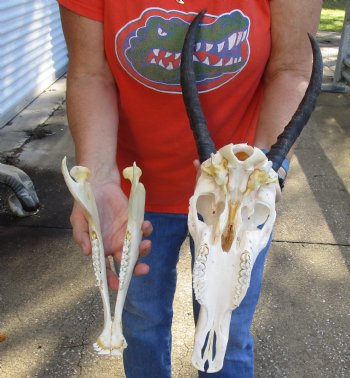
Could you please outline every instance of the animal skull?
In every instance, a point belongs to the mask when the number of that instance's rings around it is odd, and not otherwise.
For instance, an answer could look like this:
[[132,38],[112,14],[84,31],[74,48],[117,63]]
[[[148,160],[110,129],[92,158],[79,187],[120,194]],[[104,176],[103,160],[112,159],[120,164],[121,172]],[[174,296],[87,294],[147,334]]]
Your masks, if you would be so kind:
[[215,372],[222,368],[228,338],[231,313],[240,304],[246,293],[249,286],[251,271],[258,254],[268,242],[276,218],[275,205],[277,175],[262,151],[244,144],[234,145],[230,144],[222,148],[201,165],[201,174],[198,180],[194,194],[190,200],[189,219],[189,230],[195,244],[195,260],[193,270],[193,287],[196,298],[201,306],[195,334],[195,342],[192,363],[198,369],[204,372],[204,364],[208,361],[208,373]]
[[114,316],[112,321],[108,289],[105,256],[98,211],[93,193],[89,182],[90,172],[86,167],[76,166],[72,168],[69,175],[65,157],[62,162],[62,171],[66,184],[72,195],[82,208],[88,221],[89,227],[89,232],[92,248],[92,259],[96,282],[102,298],[104,317],[104,324],[103,331],[94,344],[94,348],[97,353],[101,355],[122,355],[123,351],[127,346],[122,329],[122,313],[126,296],[135,265],[139,255],[139,246],[142,236],[141,226],[144,219],[145,195],[145,190],[143,184],[138,181],[142,173],[141,169],[134,163],[133,167],[124,168],[123,174],[124,178],[128,179],[132,182],[128,208],[128,223],[123,245],[122,256],[119,277],[119,288],[116,301]]
[[246,293],[249,286],[251,272],[259,251],[266,246],[275,221],[275,207],[277,172],[308,120],[315,106],[322,82],[322,56],[316,41],[309,35],[313,56],[313,66],[309,85],[301,102],[292,118],[265,156],[261,150],[243,144],[226,146],[217,151],[214,143],[211,138],[198,96],[193,60],[196,33],[205,12],[203,9],[192,21],[186,34],[181,57],[181,83],[184,102],[196,144],[201,165],[201,175],[198,180],[194,195],[190,200],[189,219],[188,223],[190,232],[195,242],[195,261],[193,271],[193,283],[195,295],[201,306],[199,317],[196,327],[194,350],[191,363],[198,369],[204,371],[208,362],[207,372],[211,373],[222,369],[228,338],[231,312],[240,304]]

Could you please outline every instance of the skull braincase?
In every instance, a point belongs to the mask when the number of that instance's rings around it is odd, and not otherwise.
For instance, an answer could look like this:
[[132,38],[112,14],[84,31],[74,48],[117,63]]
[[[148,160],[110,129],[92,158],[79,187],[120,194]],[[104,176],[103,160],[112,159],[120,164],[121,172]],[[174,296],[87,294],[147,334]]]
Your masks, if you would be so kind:
[[195,244],[195,260],[193,270],[193,286],[196,298],[201,307],[196,329],[194,350],[192,360],[194,366],[203,372],[207,361],[208,365],[207,372],[216,372],[222,368],[227,343],[232,310],[239,306],[246,293],[249,286],[251,271],[258,254],[268,242],[275,220],[275,203],[277,175],[262,151],[244,144],[234,145],[230,144],[222,148],[201,165],[201,174],[198,180],[194,194],[190,200],[189,221],[189,229]]

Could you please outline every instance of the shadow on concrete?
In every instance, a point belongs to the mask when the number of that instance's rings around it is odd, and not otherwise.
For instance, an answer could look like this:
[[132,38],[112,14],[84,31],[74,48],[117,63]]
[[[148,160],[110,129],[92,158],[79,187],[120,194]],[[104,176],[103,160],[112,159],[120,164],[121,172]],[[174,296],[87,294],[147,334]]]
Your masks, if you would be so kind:
[[[290,378],[309,377],[315,378],[324,377],[346,377],[349,358],[348,344],[350,339],[348,314],[349,308],[346,298],[349,288],[349,275],[338,247],[330,246],[326,248],[322,246],[282,243],[274,244],[271,249],[265,273],[262,297],[255,316],[253,329],[256,345],[256,377],[286,377]],[[340,250],[349,254],[350,248],[343,246]]]
[[0,208],[0,227],[24,227],[61,228],[66,229],[71,227],[69,220],[70,212],[73,205],[73,201],[64,182],[63,175],[58,171],[47,169],[28,167],[20,163],[19,167],[24,166],[28,174],[31,178],[36,189],[40,202],[40,208],[36,215],[25,218],[18,218],[13,215],[7,205],[7,198],[12,192],[4,185],[0,185],[0,197],[1,201]]
[[0,237],[2,244],[0,255],[1,265],[0,294],[1,332],[8,338],[0,344],[0,359],[4,375],[14,371],[14,376],[47,377],[79,376],[82,356],[92,351],[92,344],[101,330],[103,323],[102,304],[98,290],[94,285],[94,277],[90,259],[80,255],[70,237],[70,231],[53,229],[33,228],[23,228],[18,234],[18,228],[11,230],[0,228]]
[[300,142],[296,149],[296,158],[293,162],[290,180],[287,184],[278,219],[279,239],[274,241],[268,256],[261,301],[256,312],[253,329],[256,341],[256,377],[321,378],[348,377],[350,331],[348,293],[350,289],[349,271],[350,261],[349,226],[350,222],[349,169],[350,156],[349,135],[350,130],[349,113],[349,97],[332,94],[321,94],[312,120],[303,132]]
[[[340,246],[350,246],[350,240],[349,226],[350,222],[350,195],[344,181],[350,178],[348,168],[346,172],[348,177],[341,177],[339,171],[339,165],[345,166],[349,167],[350,159],[350,153],[349,149],[350,145],[350,121],[346,112],[339,111],[338,107],[333,104],[337,102],[336,95],[322,95],[314,114],[314,122],[309,129],[305,129],[304,134],[296,150],[296,156],[308,182],[310,188],[322,212],[324,219],[332,233],[336,244]],[[323,118],[325,113],[328,115],[330,122],[325,122]],[[350,104],[350,97],[340,99],[346,101]]]

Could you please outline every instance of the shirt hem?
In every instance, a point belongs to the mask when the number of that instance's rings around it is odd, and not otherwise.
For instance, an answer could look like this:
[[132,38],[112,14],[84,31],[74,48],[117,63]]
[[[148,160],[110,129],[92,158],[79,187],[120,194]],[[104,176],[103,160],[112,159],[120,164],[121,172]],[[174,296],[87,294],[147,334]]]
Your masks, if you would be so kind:
[[145,211],[150,212],[162,213],[179,214],[188,214],[189,210],[189,206],[188,204],[186,205],[173,206],[163,205],[146,205],[145,210]]

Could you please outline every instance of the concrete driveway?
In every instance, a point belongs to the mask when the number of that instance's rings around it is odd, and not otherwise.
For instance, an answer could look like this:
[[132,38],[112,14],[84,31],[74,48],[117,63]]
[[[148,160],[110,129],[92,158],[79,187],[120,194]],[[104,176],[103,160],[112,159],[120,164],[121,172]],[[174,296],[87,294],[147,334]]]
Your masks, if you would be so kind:
[[[64,184],[60,171],[61,158],[66,154],[72,166],[73,149],[66,123],[63,98],[64,78],[48,91],[33,105],[38,110],[28,109],[12,125],[0,130],[0,148],[2,161],[15,163],[29,174],[35,185],[42,204],[40,211],[36,215],[22,219],[15,218],[9,211],[6,202],[9,192],[4,186],[0,187],[0,376],[7,378],[42,377],[124,377],[121,359],[95,356],[91,347],[103,324],[101,300],[94,279],[90,259],[82,256],[72,241],[69,217],[72,200]],[[272,246],[268,257],[262,294],[252,329],[256,340],[256,377],[320,378],[350,377],[349,341],[350,325],[350,308],[349,303],[350,279],[350,96],[344,94],[322,93],[313,117],[303,135],[292,162],[291,171],[282,199],[278,205],[278,218]],[[188,243],[182,249],[178,272],[178,288],[176,293],[173,340],[173,376],[181,378],[196,377],[196,371],[190,366],[194,331],[191,306],[191,281]],[[46,100],[56,104],[51,114],[44,117],[40,110],[47,107]],[[38,121],[38,113],[44,118],[43,122]]]

